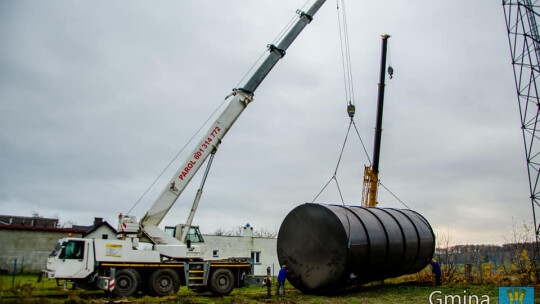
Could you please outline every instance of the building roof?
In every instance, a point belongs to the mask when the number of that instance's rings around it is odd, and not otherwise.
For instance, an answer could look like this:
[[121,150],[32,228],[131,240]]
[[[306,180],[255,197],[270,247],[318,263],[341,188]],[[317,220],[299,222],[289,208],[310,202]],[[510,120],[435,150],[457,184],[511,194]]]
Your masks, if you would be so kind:
[[0,221],[0,229],[28,230],[37,231],[49,231],[71,233],[79,233],[83,234],[83,237],[105,225],[108,228],[116,234],[116,230],[108,223],[101,218],[95,218],[93,225],[89,226],[74,225],[70,228],[61,228],[57,227],[58,219],[50,219],[33,217],[11,216],[0,215],[0,219],[5,221]]
[[46,227],[32,226],[16,225],[12,225],[0,224],[0,229],[6,229],[23,230],[44,231],[64,232],[73,233],[85,233],[86,231],[85,229],[67,228]]
[[117,230],[112,227],[107,221],[97,221],[97,218],[96,220],[92,226],[87,230],[84,232],[83,237],[84,237],[98,229],[103,226],[105,226],[109,228],[112,232],[117,233]]
[[21,226],[52,227],[58,227],[58,218],[46,218],[38,216],[38,215],[30,217],[22,216],[0,215],[0,224],[11,225]]

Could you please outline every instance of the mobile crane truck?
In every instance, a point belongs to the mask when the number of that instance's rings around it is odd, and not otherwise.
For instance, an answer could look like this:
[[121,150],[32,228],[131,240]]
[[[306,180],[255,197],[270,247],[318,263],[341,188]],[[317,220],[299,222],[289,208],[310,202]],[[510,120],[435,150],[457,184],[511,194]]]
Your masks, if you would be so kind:
[[[240,88],[233,89],[231,101],[195,146],[191,153],[139,222],[135,216],[119,214],[118,240],[102,239],[64,238],[59,241],[47,260],[46,270],[42,270],[42,276],[59,281],[69,282],[88,289],[101,289],[119,296],[132,296],[140,291],[155,296],[163,296],[176,293],[181,285],[196,291],[210,290],[216,296],[228,295],[235,287],[245,286],[261,280],[254,279],[252,266],[248,259],[203,260],[200,246],[194,245],[187,237],[200,198],[201,188],[197,194],[191,212],[185,225],[179,225],[174,237],[157,227],[209,155],[208,167],[218,147],[226,134],[249,103],[253,100],[254,92],[274,66],[285,54],[287,49],[326,1],[316,0],[307,11],[297,11],[298,19],[277,45],[268,45],[269,53],[245,84]],[[139,242],[151,243],[151,249],[143,249]]]

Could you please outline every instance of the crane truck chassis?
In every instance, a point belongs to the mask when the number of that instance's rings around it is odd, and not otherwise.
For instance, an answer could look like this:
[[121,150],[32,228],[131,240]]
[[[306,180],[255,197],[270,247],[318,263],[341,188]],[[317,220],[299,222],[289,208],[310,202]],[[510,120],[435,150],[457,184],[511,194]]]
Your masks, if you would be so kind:
[[[233,89],[231,101],[195,146],[191,153],[140,221],[134,216],[120,214],[118,230],[119,240],[101,239],[69,238],[60,239],[48,259],[46,269],[42,271],[42,276],[59,281],[70,282],[83,288],[104,290],[120,296],[131,296],[141,292],[154,296],[163,296],[176,293],[181,285],[196,291],[209,291],[218,296],[228,295],[235,287],[270,284],[270,280],[253,275],[253,266],[249,258],[232,258],[221,260],[202,260],[202,247],[192,244],[186,236],[197,207],[212,159],[224,137],[249,103],[253,101],[254,92],[279,60],[284,57],[288,48],[323,4],[326,0],[316,0],[306,12],[297,10],[298,20],[290,28],[277,45],[268,45],[269,54],[241,88]],[[207,169],[185,225],[177,225],[183,230],[173,236],[157,227],[208,157]],[[146,243],[152,246],[144,248],[141,243]]]
[[[182,261],[167,259],[160,255],[158,251],[133,249],[130,240],[112,240],[73,238],[66,238],[60,240],[48,259],[47,269],[55,268],[55,272],[46,270],[42,274],[49,279],[65,280],[87,289],[99,289],[110,291],[119,296],[133,296],[139,291],[152,296],[163,296],[176,293],[181,285],[198,292],[210,291],[217,296],[229,295],[233,288],[265,282],[270,282],[252,274],[253,270],[251,262],[244,258],[233,258],[218,260],[204,261],[200,259],[191,259]],[[56,260],[62,261],[56,268],[53,264]]]

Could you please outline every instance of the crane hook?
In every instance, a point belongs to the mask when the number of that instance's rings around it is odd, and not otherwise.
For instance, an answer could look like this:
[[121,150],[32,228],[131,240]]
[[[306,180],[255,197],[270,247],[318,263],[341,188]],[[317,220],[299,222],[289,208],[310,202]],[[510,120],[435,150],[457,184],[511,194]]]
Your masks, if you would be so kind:
[[389,66],[388,69],[389,79],[392,79],[393,77],[393,70],[392,66]]
[[347,110],[348,114],[351,119],[354,117],[355,111],[355,107],[350,101],[348,107],[347,105]]

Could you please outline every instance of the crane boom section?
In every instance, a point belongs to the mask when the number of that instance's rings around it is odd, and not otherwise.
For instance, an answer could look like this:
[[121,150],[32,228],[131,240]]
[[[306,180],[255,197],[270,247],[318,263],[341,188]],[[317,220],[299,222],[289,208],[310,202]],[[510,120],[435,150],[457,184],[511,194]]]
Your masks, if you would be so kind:
[[362,203],[364,207],[374,207],[378,204],[377,200],[379,165],[382,131],[383,108],[384,102],[385,76],[387,50],[387,46],[389,35],[382,35],[382,42],[381,61],[380,70],[380,78],[378,86],[377,114],[375,131],[373,155],[373,162],[371,166],[365,168],[363,196]]
[[209,155],[216,149],[223,138],[241,114],[245,108],[252,100],[254,92],[279,60],[285,55],[285,51],[292,43],[305,27],[312,20],[313,16],[325,2],[325,0],[318,0],[305,12],[299,12],[299,19],[290,29],[277,46],[269,45],[269,54],[242,88],[233,91],[234,97],[229,104],[194,148],[191,153],[150,208],[140,221],[141,227],[150,226],[158,226],[183,191]]
[[168,185],[161,193],[147,212],[143,217],[140,222],[142,226],[158,226],[161,221],[207,158],[218,146],[222,139],[251,100],[251,96],[238,91],[226,108],[212,125],[193,149],[186,160],[171,179]]
[[285,52],[305,27],[306,25],[310,23],[314,15],[324,3],[326,0],[317,0],[307,11],[299,14],[299,19],[278,44],[277,46],[269,45],[270,54],[268,56],[253,75],[242,88],[248,92],[254,92],[256,89],[268,74],[274,66],[285,54]]

